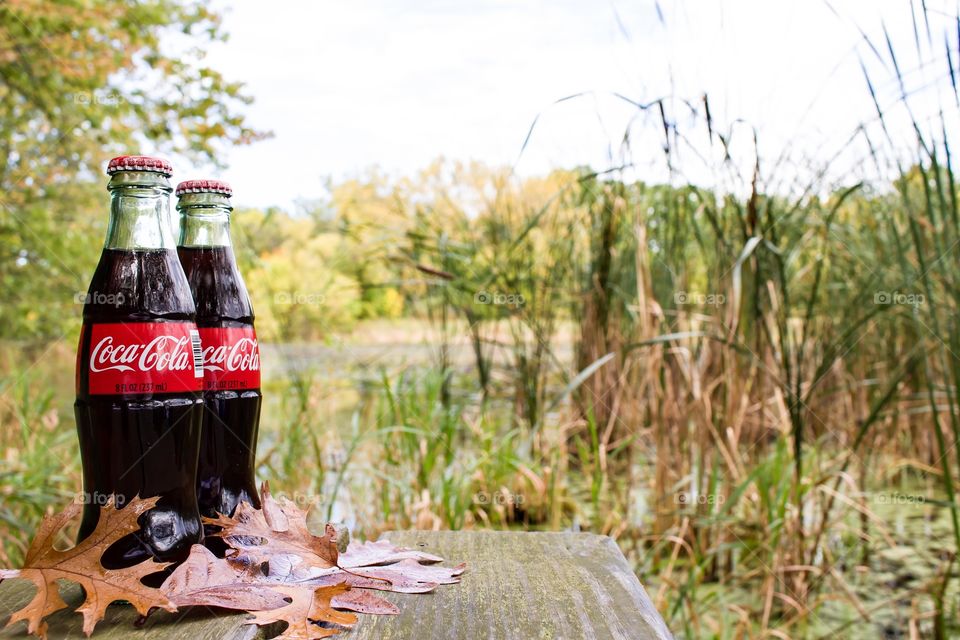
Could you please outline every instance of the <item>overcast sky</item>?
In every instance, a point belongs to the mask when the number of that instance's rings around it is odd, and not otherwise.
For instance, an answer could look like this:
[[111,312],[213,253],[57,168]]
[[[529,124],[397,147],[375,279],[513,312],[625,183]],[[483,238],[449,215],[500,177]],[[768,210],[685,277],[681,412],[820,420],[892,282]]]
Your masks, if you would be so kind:
[[[207,60],[231,79],[243,80],[256,101],[247,111],[252,125],[273,131],[274,139],[229,151],[221,176],[234,183],[237,205],[289,205],[296,199],[322,196],[325,177],[346,178],[376,164],[392,173],[412,173],[439,156],[513,166],[523,176],[586,163],[599,169],[611,165],[610,155],[637,111],[614,92],[641,103],[673,95],[671,119],[686,127],[680,99],[695,101],[707,93],[715,123],[743,121],[757,127],[762,153],[772,163],[783,150],[817,160],[828,158],[874,110],[860,66],[861,58],[875,76],[882,102],[895,102],[898,91],[890,65],[879,60],[886,53],[881,24],[887,24],[909,83],[948,89],[944,46],[946,15],[957,10],[950,2],[927,1],[932,22],[929,42],[922,16],[919,23],[923,45],[943,59],[942,66],[919,67],[909,1],[899,0],[790,0],[582,2],[530,0],[391,2],[383,0],[248,2],[222,4],[229,42],[212,50]],[[633,124],[633,156],[639,178],[656,179],[662,134],[656,121],[640,119]],[[209,169],[181,165],[177,178],[195,177]],[[527,149],[519,156],[528,129],[540,115]],[[865,44],[861,29],[880,47],[880,57]],[[556,104],[556,100],[580,92],[586,96]]]

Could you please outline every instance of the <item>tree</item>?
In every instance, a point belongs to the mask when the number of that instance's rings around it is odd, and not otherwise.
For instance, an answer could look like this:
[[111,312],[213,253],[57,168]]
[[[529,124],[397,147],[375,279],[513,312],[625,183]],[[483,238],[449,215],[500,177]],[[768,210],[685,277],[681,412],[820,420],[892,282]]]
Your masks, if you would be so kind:
[[[2,335],[46,335],[57,332],[56,324],[65,316],[57,308],[37,309],[48,303],[61,305],[86,284],[92,254],[102,236],[102,165],[110,155],[146,148],[216,161],[220,144],[248,144],[266,135],[247,126],[240,109],[252,100],[242,92],[242,83],[227,81],[219,72],[203,65],[204,46],[225,38],[219,16],[197,2],[186,0],[145,0],[125,2],[66,0],[55,2],[8,0],[0,5],[0,247],[0,282],[13,304],[5,304],[0,313]],[[39,285],[48,295],[42,298],[34,294]],[[164,44],[180,43],[176,52]],[[31,310],[34,322],[25,319]]]

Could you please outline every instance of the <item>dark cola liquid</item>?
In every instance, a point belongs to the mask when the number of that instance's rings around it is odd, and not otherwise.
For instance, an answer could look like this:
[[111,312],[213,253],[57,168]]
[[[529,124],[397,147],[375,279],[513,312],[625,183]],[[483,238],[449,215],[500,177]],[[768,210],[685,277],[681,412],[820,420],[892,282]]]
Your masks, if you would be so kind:
[[[232,515],[240,502],[245,501],[256,507],[260,507],[255,477],[255,455],[262,395],[258,386],[254,388],[208,388],[203,393],[205,406],[197,478],[197,494],[201,515],[214,518],[217,513]],[[245,286],[237,268],[232,248],[227,246],[211,247],[179,247],[178,254],[192,292],[197,311],[197,324],[201,331],[210,328],[252,328],[254,323],[253,312]],[[208,546],[217,547],[220,540],[210,537]]]
[[121,504],[135,497],[160,497],[157,506],[140,517],[141,530],[118,541],[106,551],[101,561],[108,569],[129,566],[152,557],[159,561],[179,561],[185,559],[191,545],[202,541],[202,531],[193,484],[201,430],[202,400],[197,392],[91,395],[88,391],[90,374],[87,363],[91,353],[91,331],[96,323],[139,322],[192,322],[194,306],[173,250],[121,250],[105,249],[93,277],[83,313],[84,326],[78,351],[76,416],[83,466],[83,482],[86,502],[78,538],[86,538],[97,525],[100,508],[112,493]]

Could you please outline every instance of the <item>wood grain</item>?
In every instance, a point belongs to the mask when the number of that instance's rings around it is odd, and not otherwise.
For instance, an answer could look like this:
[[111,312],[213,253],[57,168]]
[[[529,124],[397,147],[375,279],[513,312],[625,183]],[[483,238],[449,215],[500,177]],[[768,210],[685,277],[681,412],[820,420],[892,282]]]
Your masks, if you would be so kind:
[[[445,557],[449,564],[464,561],[469,565],[460,585],[441,586],[431,594],[385,594],[402,609],[399,616],[361,616],[356,628],[339,636],[347,640],[446,640],[457,638],[509,640],[619,639],[664,640],[673,638],[616,544],[610,538],[584,533],[462,532],[420,532],[393,532],[383,536],[398,545],[417,548]],[[243,622],[245,616],[201,609],[173,614],[159,612],[152,615],[142,629],[133,626],[137,614],[129,606],[113,605],[94,637],[134,640],[253,640],[270,636]],[[10,612],[24,605],[31,598],[34,586],[20,579],[0,583],[0,624],[5,624]],[[80,615],[64,610],[49,618],[50,638],[70,640],[83,638]],[[63,588],[65,599],[71,606],[82,601],[80,590],[73,585]],[[24,623],[0,632],[1,639],[25,637]]]

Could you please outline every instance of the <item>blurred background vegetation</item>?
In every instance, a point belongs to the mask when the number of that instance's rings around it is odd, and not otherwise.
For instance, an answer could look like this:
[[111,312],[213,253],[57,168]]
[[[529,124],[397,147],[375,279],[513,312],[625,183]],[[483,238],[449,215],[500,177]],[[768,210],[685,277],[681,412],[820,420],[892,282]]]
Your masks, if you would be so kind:
[[[616,538],[678,637],[946,637],[959,633],[956,553],[960,537],[955,495],[960,464],[960,199],[949,132],[958,119],[956,17],[944,33],[919,32],[914,43],[870,42],[902,95],[865,116],[856,136],[866,147],[858,175],[828,183],[818,171],[798,189],[777,191],[783,166],[731,160],[749,153],[755,134],[746,124],[713,122],[708,98],[635,105],[641,126],[660,135],[659,161],[672,178],[661,185],[626,178],[634,153],[626,135],[607,168],[575,167],[532,179],[503,168],[440,159],[413,176],[391,176],[375,170],[329,185],[329,198],[300,204],[296,211],[237,209],[232,220],[238,256],[256,308],[266,370],[258,474],[274,488],[371,538],[393,528],[505,528],[595,531]],[[250,144],[270,134],[247,126],[244,88],[203,65],[203,48],[222,36],[218,15],[187,1],[42,3],[12,0],[0,4],[0,545],[0,564],[18,564],[38,520],[79,491],[79,458],[72,421],[73,361],[81,304],[107,224],[102,166],[111,155],[142,149],[215,160],[224,145]],[[932,116],[915,117],[896,47],[915,47],[944,88]],[[885,121],[897,110],[911,118],[917,138],[907,150],[892,143]],[[168,31],[190,41],[189,56],[163,52]],[[703,169],[721,186],[706,188],[686,177]],[[873,93],[876,80],[865,73],[863,90]]]

